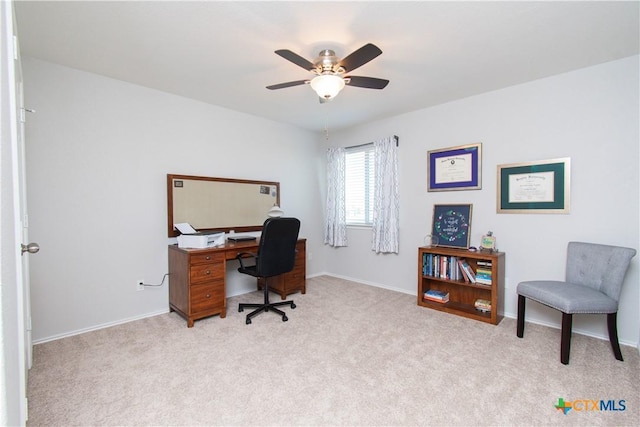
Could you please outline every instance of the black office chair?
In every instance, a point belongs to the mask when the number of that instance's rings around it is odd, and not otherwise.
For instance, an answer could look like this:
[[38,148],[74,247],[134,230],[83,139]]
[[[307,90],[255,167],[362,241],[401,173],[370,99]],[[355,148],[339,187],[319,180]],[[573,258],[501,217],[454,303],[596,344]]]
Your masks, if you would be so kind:
[[[268,279],[291,271],[294,266],[296,254],[296,246],[301,221],[295,218],[269,218],[264,222],[257,254],[246,252],[238,253],[237,258],[240,263],[239,272],[263,279],[264,303],[260,304],[252,303],[240,303],[238,311],[243,312],[245,308],[257,308],[246,316],[246,324],[251,324],[251,318],[264,311],[272,311],[282,316],[282,321],[287,321],[288,319],[285,313],[275,307],[286,305],[290,305],[293,310],[296,306],[292,300],[269,303],[269,292]],[[247,267],[244,262],[248,258],[255,258],[255,264]]]

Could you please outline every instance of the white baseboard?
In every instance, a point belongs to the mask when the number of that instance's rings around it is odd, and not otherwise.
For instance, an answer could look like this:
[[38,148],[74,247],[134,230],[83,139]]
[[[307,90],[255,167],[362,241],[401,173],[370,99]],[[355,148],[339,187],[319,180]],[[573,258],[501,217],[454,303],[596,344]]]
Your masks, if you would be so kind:
[[61,334],[48,337],[32,341],[34,345],[56,340],[81,334],[114,326],[155,316],[168,313],[169,309],[168,308],[162,310],[128,318],[106,323],[97,325],[91,327],[68,332]]
[[[34,345],[72,336],[117,325],[126,323],[154,316],[168,313],[169,309],[166,309],[112,322],[98,325],[88,328],[78,330],[33,341]],[[416,296],[416,293],[386,285],[381,283],[366,281],[351,277],[326,272],[322,272],[306,276],[306,278],[312,278],[322,276],[329,276],[351,281],[362,284],[398,292],[409,295]],[[608,337],[594,334],[588,331],[573,328],[572,332],[591,337],[608,341]],[[527,320],[527,322],[556,329],[560,329],[560,325],[548,322],[536,320]],[[636,343],[620,340],[621,345],[636,347],[640,354],[640,343]],[[505,318],[517,319],[517,315],[513,313],[501,313]],[[255,289],[250,289],[246,293],[255,291]],[[245,294],[240,292],[238,295]],[[229,297],[237,295],[229,295]]]
[[380,283],[367,281],[364,281],[360,279],[347,276],[344,276],[331,273],[324,273],[316,275],[318,276],[324,275],[338,278],[351,281],[362,284],[394,291],[410,295],[416,296],[415,292],[408,291],[404,289],[397,288]]
[[[367,285],[381,288],[399,292],[410,295],[416,296],[416,293],[405,290],[392,287],[382,284],[374,282],[365,281],[356,278],[329,273],[322,273],[314,276],[326,275]],[[597,335],[589,331],[573,328],[571,332],[578,334],[595,338],[607,341],[609,341],[608,336]],[[560,325],[553,323],[537,320],[526,319],[527,323],[531,323],[556,329],[560,329]],[[623,340],[619,340],[619,344],[629,346],[636,347],[640,354],[640,343],[636,343]],[[517,313],[504,313],[500,313],[506,318],[517,319]]]
[[[525,316],[526,323],[530,323],[534,324],[548,327],[559,330],[561,329],[561,325],[559,324],[543,321],[536,319],[527,319]],[[572,328],[572,333],[574,333],[599,339],[609,341],[609,337],[592,333],[592,332],[584,330],[577,328]],[[619,344],[634,347],[638,347],[638,343],[635,343],[624,340],[619,340]],[[505,313],[504,316],[505,317],[513,319],[517,319],[517,314]],[[606,319],[603,314],[603,321],[606,321]],[[639,350],[640,353],[640,347]]]

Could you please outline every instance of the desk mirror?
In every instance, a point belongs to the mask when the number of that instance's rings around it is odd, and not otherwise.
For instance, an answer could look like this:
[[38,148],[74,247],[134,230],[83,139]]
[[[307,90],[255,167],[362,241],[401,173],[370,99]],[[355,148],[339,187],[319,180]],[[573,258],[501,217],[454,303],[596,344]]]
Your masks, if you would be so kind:
[[235,230],[237,232],[256,231],[261,230],[263,223],[268,217],[269,210],[275,205],[279,205],[279,182],[260,181],[183,175],[167,174],[168,214],[168,237],[174,237],[180,234],[174,227],[176,223],[188,223],[198,231],[211,232]]

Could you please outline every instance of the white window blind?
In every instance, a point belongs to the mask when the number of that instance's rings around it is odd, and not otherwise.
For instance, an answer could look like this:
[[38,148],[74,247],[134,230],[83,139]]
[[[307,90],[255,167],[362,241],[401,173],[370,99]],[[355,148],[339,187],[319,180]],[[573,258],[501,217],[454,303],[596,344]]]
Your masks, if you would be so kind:
[[349,225],[372,225],[373,219],[375,179],[375,155],[373,143],[344,149],[346,157],[345,162],[345,189],[346,223]]

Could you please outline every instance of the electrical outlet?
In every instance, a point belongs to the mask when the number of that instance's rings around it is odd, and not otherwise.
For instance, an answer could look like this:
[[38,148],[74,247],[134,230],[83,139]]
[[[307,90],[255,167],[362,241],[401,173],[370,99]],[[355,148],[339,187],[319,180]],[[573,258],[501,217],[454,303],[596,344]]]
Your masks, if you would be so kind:
[[144,280],[137,280],[136,283],[136,290],[139,291],[144,291],[145,287],[144,284]]

